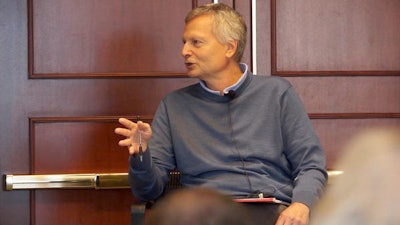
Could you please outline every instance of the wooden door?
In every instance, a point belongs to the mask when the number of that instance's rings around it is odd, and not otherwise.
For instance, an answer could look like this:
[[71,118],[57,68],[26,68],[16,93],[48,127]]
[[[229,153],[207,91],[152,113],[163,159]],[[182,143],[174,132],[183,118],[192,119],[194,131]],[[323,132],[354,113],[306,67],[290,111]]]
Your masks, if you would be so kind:
[[[128,189],[47,189],[6,191],[4,174],[62,174],[115,173],[128,172],[127,151],[117,146],[118,137],[113,132],[118,117],[139,115],[150,121],[161,98],[170,91],[198,81],[185,78],[180,51],[184,17],[191,8],[212,0],[49,0],[0,0],[0,170],[3,186],[0,192],[0,224],[14,225],[79,224],[130,224],[130,204],[136,201]],[[328,0],[321,4],[319,0],[267,0],[219,0],[235,7],[245,18],[248,25],[248,45],[243,59],[257,74],[283,76],[292,82],[303,101],[327,154],[328,168],[332,169],[344,143],[357,131],[377,125],[400,125],[400,30],[398,24],[400,17],[400,0],[377,1],[373,0],[354,1],[344,0]]]
[[[6,175],[93,174],[126,173],[128,169],[128,152],[117,145],[119,138],[113,131],[118,125],[116,120],[121,116],[132,118],[137,114],[150,121],[162,97],[170,91],[198,81],[185,77],[185,69],[180,53],[182,44],[181,37],[186,13],[195,6],[209,1],[160,0],[119,0],[115,1],[101,0],[1,0],[0,5],[0,74],[1,95],[0,162],[3,186],[0,192],[0,224],[14,225],[93,224],[101,225],[130,224],[130,205],[136,201],[128,188],[119,189],[65,188],[6,190]],[[243,2],[236,7],[249,7],[248,1]],[[248,62],[249,50],[244,55]]]
[[[193,6],[191,1],[72,1],[68,0],[54,1],[1,1],[1,19],[2,27],[0,40],[2,44],[1,61],[1,114],[2,118],[1,139],[1,174],[59,174],[114,173],[127,172],[127,151],[117,146],[118,138],[113,132],[118,117],[138,115],[151,119],[160,99],[169,91],[194,82],[184,77],[182,61],[180,57],[181,35],[184,16]],[[95,190],[91,189],[48,189],[3,191],[1,195],[0,224],[130,224],[130,205],[136,201],[128,189]]]

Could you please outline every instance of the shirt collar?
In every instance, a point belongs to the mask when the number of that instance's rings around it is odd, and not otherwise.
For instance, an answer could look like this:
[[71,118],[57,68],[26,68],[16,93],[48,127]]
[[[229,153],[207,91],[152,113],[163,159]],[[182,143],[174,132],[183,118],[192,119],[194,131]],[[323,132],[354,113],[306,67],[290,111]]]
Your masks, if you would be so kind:
[[[242,85],[245,80],[247,74],[248,68],[247,64],[243,63],[240,63],[239,65],[241,70],[243,73],[240,79],[234,84],[224,89],[223,92],[226,94],[231,90],[235,91],[236,90]],[[200,80],[200,84],[202,88],[208,92],[218,95],[220,95],[220,92],[218,91],[212,90],[208,88],[203,80]]]

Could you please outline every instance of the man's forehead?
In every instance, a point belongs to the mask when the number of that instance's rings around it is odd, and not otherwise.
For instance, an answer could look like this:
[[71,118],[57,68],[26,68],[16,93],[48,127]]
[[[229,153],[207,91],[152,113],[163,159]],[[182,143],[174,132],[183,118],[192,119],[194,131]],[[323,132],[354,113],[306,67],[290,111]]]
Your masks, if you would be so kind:
[[208,19],[204,17],[203,18],[199,17],[200,18],[189,21],[185,26],[184,29],[184,36],[205,36],[210,33],[213,33],[212,24],[212,20]]
[[211,14],[203,14],[205,15],[200,15],[193,18],[185,23],[185,27],[186,26],[193,24],[201,23],[208,24],[212,23],[214,19],[214,16]]

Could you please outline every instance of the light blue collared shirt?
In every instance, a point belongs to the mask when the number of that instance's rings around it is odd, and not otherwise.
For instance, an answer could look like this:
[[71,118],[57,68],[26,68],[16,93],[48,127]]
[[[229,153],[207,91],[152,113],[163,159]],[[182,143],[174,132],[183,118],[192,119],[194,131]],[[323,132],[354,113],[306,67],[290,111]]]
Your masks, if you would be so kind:
[[[248,70],[248,66],[244,63],[240,63],[239,65],[241,70],[243,73],[240,79],[234,84],[228,87],[223,90],[223,93],[226,94],[231,90],[236,91],[241,85],[244,81]],[[218,95],[220,95],[220,92],[218,91],[212,90],[207,87],[205,82],[201,80],[200,79],[200,84],[202,88],[211,93]]]

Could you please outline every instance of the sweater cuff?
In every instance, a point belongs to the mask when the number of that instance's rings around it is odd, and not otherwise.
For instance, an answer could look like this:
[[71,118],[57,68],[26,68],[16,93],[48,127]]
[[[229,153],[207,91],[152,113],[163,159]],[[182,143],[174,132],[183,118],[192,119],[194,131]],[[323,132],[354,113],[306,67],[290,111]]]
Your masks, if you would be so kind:
[[304,204],[310,208],[308,209],[311,209],[316,200],[315,198],[315,194],[311,193],[313,192],[301,191],[303,192],[298,192],[293,195],[292,202],[299,202]]
[[[149,151],[145,151],[142,155],[141,157],[138,155],[130,155],[129,160],[130,165],[131,169],[139,171],[148,170],[150,169],[151,165],[151,157]],[[142,161],[141,159],[142,157]]]

